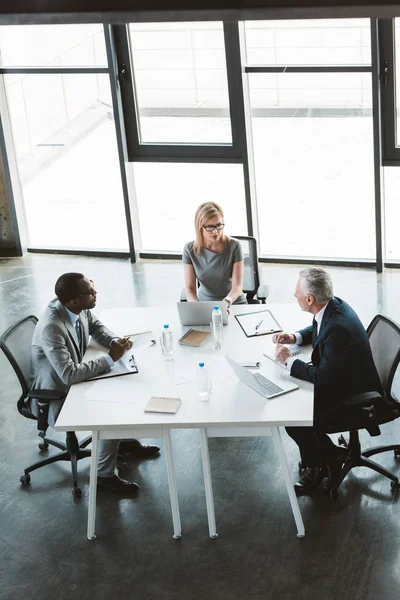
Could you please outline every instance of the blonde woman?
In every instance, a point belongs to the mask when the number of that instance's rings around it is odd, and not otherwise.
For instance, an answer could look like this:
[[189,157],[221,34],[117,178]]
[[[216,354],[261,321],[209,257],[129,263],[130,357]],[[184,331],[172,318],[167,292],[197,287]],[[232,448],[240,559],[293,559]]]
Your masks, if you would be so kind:
[[[221,207],[216,202],[207,202],[200,205],[195,214],[195,226],[196,240],[186,244],[183,251],[183,257],[186,295],[187,301],[226,301],[228,310],[231,304],[246,304],[247,300],[242,290],[243,281],[244,259],[243,252],[239,241],[226,235],[224,231],[224,215]],[[196,279],[200,284],[197,289]]]

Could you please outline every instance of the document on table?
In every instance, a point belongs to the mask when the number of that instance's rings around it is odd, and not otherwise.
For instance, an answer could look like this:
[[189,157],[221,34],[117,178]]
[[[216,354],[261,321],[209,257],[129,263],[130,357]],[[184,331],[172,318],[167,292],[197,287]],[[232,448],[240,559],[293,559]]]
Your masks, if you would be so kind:
[[91,381],[95,380],[121,376],[122,375],[133,374],[138,373],[138,369],[133,355],[131,351],[127,351],[119,360],[115,362],[113,368],[108,372],[87,379],[87,381]]
[[94,382],[87,390],[84,395],[84,402],[99,402],[129,404],[133,404],[135,401],[134,391],[132,385],[129,381],[121,379],[112,383],[112,385],[99,381]]
[[[311,354],[312,348],[308,345],[300,347],[296,344],[293,344],[287,347],[293,356],[307,363],[311,361]],[[286,369],[285,365],[276,360],[275,355],[275,344],[271,348],[265,349],[264,356],[272,360],[282,368]]]
[[199,361],[203,361],[209,372],[212,382],[218,382],[223,381],[233,375],[233,372],[223,355],[219,356],[211,356],[209,361],[207,355],[203,356],[198,355],[191,358],[181,358],[175,360],[175,365],[173,375],[175,385],[194,383],[197,381],[197,370]]
[[259,311],[234,315],[246,336],[247,337],[253,337],[270,334],[282,331],[281,327],[269,310],[265,310]]

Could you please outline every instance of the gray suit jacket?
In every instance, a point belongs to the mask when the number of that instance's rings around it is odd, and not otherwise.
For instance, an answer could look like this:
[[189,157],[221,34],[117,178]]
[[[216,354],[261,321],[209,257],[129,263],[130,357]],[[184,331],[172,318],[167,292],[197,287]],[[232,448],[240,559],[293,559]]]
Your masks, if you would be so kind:
[[[110,372],[110,367],[105,355],[97,359],[82,363],[82,357],[75,328],[72,324],[69,314],[58,299],[53,299],[40,318],[33,335],[31,350],[31,389],[48,389],[67,394],[71,385],[80,382],[104,372]],[[109,330],[88,310],[80,312],[80,317],[83,327],[83,354],[87,347],[90,335],[102,345],[108,346],[115,335]],[[62,407],[63,401],[51,402],[48,419],[49,426],[53,426]],[[37,401],[32,399],[31,407],[32,412],[37,416]]]

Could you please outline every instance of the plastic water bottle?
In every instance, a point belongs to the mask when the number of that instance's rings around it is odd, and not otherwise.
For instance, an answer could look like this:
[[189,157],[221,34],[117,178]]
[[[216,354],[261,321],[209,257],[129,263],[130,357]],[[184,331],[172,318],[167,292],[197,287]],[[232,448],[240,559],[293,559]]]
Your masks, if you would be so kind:
[[213,340],[213,347],[217,350],[222,348],[223,342],[223,322],[222,313],[218,305],[215,305],[212,314]]
[[198,363],[197,375],[198,385],[199,397],[201,401],[208,401],[210,397],[211,389],[211,383],[208,370],[207,370],[203,361]]
[[164,324],[162,332],[162,349],[163,355],[166,360],[172,360],[174,356],[173,342],[172,333],[168,324]]

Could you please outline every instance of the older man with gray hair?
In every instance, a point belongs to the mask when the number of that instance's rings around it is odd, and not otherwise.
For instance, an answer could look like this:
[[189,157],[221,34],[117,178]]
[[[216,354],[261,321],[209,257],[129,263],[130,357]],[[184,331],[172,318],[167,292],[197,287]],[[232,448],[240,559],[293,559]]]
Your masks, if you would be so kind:
[[[295,484],[296,494],[303,494],[318,486],[327,475],[334,477],[343,464],[346,451],[334,445],[330,437],[323,431],[326,424],[338,423],[339,428],[345,398],[354,394],[371,391],[381,391],[381,386],[366,332],[358,316],[346,302],[334,296],[331,277],[323,268],[309,267],[300,271],[295,291],[295,296],[301,309],[314,315],[312,325],[295,333],[279,333],[274,335],[273,340],[276,344],[276,357],[294,377],[314,383],[314,427],[287,427],[287,432],[299,446],[302,462],[306,469],[299,482]],[[285,344],[312,344],[313,350],[310,364],[293,356]]]

